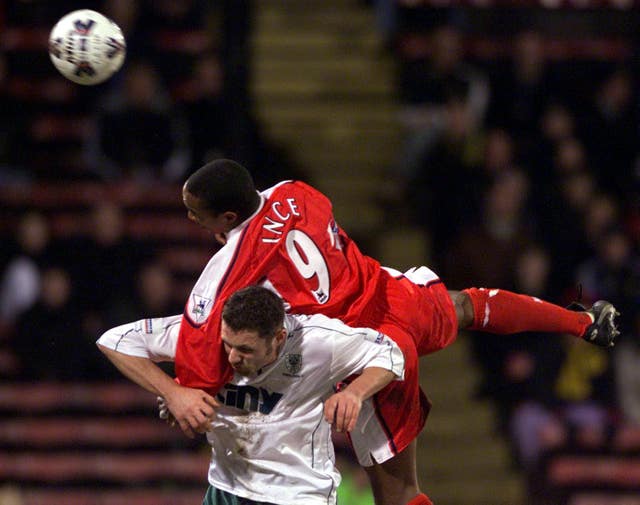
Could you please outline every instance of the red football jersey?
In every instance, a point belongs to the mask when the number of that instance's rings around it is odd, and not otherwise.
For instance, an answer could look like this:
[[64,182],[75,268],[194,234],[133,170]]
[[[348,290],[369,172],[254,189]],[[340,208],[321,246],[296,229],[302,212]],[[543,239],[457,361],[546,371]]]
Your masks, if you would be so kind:
[[233,376],[222,346],[219,333],[222,308],[226,299],[237,290],[252,284],[264,284],[278,292],[283,298],[288,309],[295,313],[319,313],[338,318],[351,326],[366,326],[368,306],[380,288],[380,278],[390,278],[377,261],[362,254],[354,243],[335,222],[330,201],[321,193],[302,182],[285,181],[262,193],[262,204],[255,214],[229,233],[226,244],[212,257],[195,285],[185,308],[176,353],[176,372],[181,384],[208,390],[214,393]]

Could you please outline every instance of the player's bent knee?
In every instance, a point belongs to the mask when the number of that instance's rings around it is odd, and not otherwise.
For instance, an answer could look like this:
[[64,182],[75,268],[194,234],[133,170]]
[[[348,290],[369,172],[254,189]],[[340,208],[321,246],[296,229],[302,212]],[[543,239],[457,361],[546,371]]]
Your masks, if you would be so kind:
[[463,329],[467,328],[473,324],[475,317],[474,307],[470,296],[466,289],[465,291],[449,291],[452,301],[453,301],[458,321],[458,325],[459,329]]

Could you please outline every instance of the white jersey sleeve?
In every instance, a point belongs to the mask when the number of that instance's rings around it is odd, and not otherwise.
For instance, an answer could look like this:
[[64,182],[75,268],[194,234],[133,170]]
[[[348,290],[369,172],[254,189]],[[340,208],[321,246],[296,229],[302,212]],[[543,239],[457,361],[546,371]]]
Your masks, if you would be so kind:
[[177,342],[182,315],[176,315],[160,318],[149,318],[126,324],[113,328],[104,333],[96,342],[101,345],[110,349],[132,356],[148,358],[155,362],[168,361],[174,361]]
[[328,329],[333,335],[329,335],[333,348],[333,357],[331,363],[331,378],[335,383],[352,374],[362,373],[365,368],[374,367],[384,368],[394,373],[398,379],[402,379],[404,375],[404,357],[398,345],[388,337],[378,331],[367,328],[352,328],[335,319],[328,319],[321,316],[331,325]]

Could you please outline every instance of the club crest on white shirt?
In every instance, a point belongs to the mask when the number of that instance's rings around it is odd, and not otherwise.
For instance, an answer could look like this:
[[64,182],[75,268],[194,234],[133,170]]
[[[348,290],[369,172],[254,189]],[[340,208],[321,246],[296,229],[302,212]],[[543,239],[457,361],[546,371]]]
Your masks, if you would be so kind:
[[284,362],[287,373],[284,375],[294,376],[298,376],[302,366],[302,358],[301,354],[287,353],[284,357]]

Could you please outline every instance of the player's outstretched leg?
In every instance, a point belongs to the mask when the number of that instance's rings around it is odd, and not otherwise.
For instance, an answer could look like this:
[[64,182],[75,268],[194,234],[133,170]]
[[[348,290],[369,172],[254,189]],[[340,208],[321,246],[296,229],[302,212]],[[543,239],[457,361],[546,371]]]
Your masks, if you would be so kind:
[[523,295],[500,289],[471,288],[460,292],[450,292],[455,306],[460,329],[468,329],[500,334],[509,334],[529,331],[550,332],[571,334],[603,347],[612,347],[619,333],[616,324],[616,318],[619,314],[611,303],[604,301],[598,301],[589,309],[574,304],[568,309],[527,295]]

